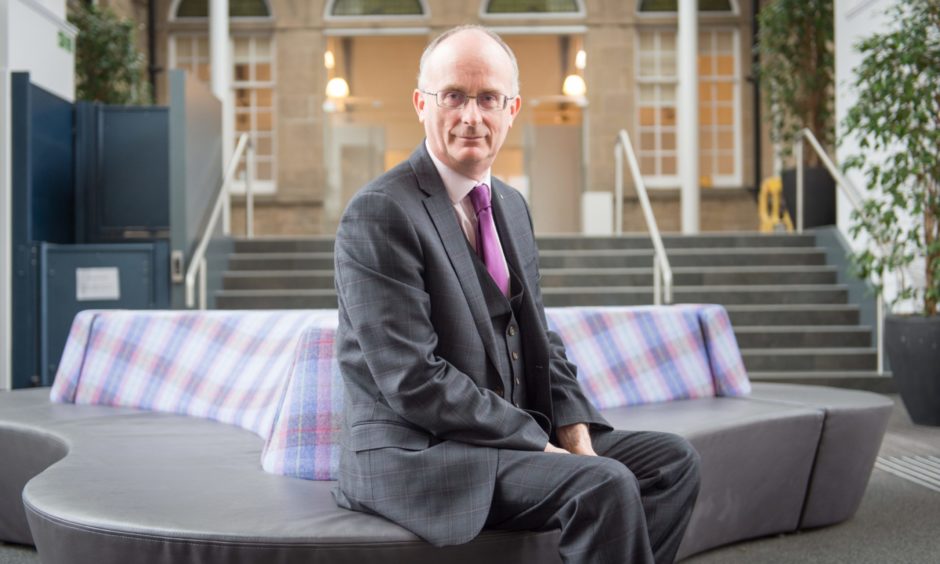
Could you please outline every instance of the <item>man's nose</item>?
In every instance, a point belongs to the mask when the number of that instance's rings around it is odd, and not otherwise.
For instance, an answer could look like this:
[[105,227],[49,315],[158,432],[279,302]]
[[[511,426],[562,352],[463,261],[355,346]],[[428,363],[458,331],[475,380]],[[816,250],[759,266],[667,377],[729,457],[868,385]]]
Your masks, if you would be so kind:
[[474,124],[479,123],[481,119],[481,111],[477,103],[477,98],[468,98],[466,103],[461,110],[461,118],[463,123]]

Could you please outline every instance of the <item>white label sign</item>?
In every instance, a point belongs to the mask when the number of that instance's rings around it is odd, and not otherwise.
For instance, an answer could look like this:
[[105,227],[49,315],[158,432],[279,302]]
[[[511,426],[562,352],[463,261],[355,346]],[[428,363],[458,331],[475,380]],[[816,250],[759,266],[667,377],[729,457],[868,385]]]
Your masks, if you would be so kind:
[[76,300],[83,301],[120,300],[120,288],[119,271],[117,267],[96,267],[92,268],[76,268]]

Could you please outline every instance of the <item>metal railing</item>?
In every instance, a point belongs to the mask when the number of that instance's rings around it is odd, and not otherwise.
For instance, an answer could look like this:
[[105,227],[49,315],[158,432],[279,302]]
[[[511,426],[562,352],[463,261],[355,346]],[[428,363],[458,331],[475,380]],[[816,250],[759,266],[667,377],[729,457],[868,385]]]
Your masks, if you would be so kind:
[[[810,145],[834,179],[839,189],[844,193],[855,210],[861,213],[863,204],[863,199],[859,191],[841,172],[826,152],[810,129],[804,128],[798,133],[794,146],[794,158],[796,162],[796,213],[797,233],[803,234],[804,189],[803,160],[804,139],[809,141]],[[884,373],[884,300],[882,292],[878,292],[876,302],[876,320],[877,368],[879,373]],[[879,249],[883,254],[885,249]]]
[[628,135],[624,129],[619,131],[614,149],[615,157],[615,235],[623,235],[623,159],[625,155],[627,160],[653,246],[654,254],[653,258],[654,300],[654,305],[671,304],[673,299],[672,289],[673,283],[673,274],[651,206],[646,188],[642,178],[636,156]]
[[206,297],[207,275],[205,254],[219,218],[223,216],[223,234],[227,236],[231,233],[228,218],[231,196],[230,187],[242,155],[246,156],[245,188],[246,192],[246,238],[253,239],[253,194],[252,181],[254,174],[254,149],[247,133],[243,133],[239,138],[234,152],[229,161],[215,200],[212,211],[195,250],[190,259],[185,276],[186,308],[192,308],[195,304],[195,288],[197,276],[199,281],[199,296],[198,305],[199,309],[206,309]]

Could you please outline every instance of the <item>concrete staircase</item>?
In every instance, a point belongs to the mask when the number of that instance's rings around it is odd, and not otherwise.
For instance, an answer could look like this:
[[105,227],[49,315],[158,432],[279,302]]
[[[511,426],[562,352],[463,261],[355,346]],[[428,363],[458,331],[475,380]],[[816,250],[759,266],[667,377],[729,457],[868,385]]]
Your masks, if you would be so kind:
[[[860,324],[860,306],[848,302],[848,288],[838,282],[838,267],[826,264],[826,251],[816,246],[815,235],[733,233],[664,237],[664,242],[674,273],[674,303],[723,303],[729,312],[748,372],[753,380],[836,385],[880,391],[893,391],[892,379],[877,373],[873,329]],[[613,238],[562,236],[540,237],[542,288],[545,306],[604,305],[639,305],[652,303],[652,251],[648,235]],[[280,308],[334,308],[332,238],[309,238],[305,239],[262,239],[236,241],[221,291],[216,294],[216,307],[227,309]]]

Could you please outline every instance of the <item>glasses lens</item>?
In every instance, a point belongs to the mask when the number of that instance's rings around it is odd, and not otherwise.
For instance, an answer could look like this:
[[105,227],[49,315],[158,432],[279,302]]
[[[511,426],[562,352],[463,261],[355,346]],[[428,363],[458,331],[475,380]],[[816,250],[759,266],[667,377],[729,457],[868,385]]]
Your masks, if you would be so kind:
[[492,110],[501,109],[502,105],[502,96],[497,94],[487,93],[478,95],[477,102],[481,109],[486,110]]
[[438,100],[442,106],[450,108],[458,108],[462,106],[466,103],[467,99],[464,93],[457,91],[444,91],[438,93]]

